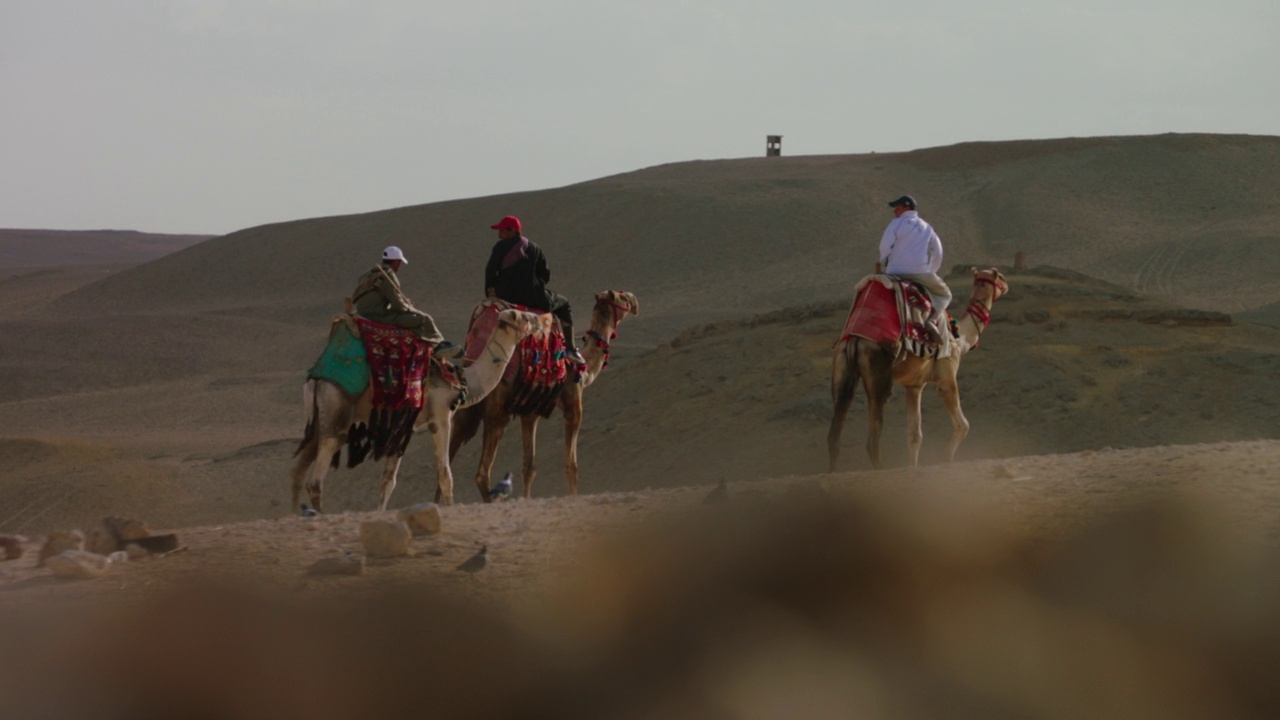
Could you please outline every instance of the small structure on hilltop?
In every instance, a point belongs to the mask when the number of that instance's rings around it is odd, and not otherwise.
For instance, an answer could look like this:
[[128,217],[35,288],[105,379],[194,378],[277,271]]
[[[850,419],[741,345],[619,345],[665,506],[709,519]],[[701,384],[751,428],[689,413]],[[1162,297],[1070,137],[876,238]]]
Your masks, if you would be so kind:
[[767,157],[781,156],[781,135],[767,135],[766,152]]

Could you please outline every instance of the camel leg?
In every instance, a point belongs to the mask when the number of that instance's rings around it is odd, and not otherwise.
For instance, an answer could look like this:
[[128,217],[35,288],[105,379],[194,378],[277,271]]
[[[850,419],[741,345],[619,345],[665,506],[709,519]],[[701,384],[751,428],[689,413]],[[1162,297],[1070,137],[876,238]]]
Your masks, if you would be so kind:
[[451,470],[450,441],[454,410],[450,407],[454,397],[429,393],[414,429],[419,430],[424,427],[431,433],[437,468],[437,484],[434,502],[452,506],[454,497],[453,477]]
[[874,468],[878,469],[882,467],[880,448],[880,443],[883,427],[883,419],[885,406],[891,394],[892,386],[892,377],[887,373],[874,375],[863,372],[862,377],[868,403],[868,427],[867,450],[869,457]]
[[381,477],[379,511],[386,511],[389,503],[389,499],[397,484],[397,480],[398,470],[402,460],[402,456],[397,455],[386,458],[382,472]]
[[428,421],[427,426],[431,433],[436,456],[437,470],[437,502],[446,505],[452,505],[454,500],[454,486],[448,454],[451,425],[449,419],[450,412],[447,408],[441,409],[432,408],[434,416]]
[[833,411],[828,434],[829,472],[835,472],[840,451],[840,440],[849,409],[854,397],[858,378],[858,366],[851,359],[849,354],[851,339],[838,344],[833,357],[832,386]]
[[537,467],[536,462],[536,435],[538,420],[538,415],[532,413],[521,416],[523,453],[522,470],[522,492],[524,498],[531,498],[533,484],[536,478]]
[[566,458],[565,472],[569,494],[575,496],[578,492],[578,475],[579,467],[577,453],[578,438],[583,418],[583,407],[581,394],[577,393],[570,397],[565,397],[561,403],[561,409],[564,419]]
[[867,452],[873,467],[879,470],[882,466],[880,451],[880,440],[883,425],[884,399],[879,397],[874,398],[868,395],[868,411],[869,419],[867,445]]
[[291,497],[291,513],[299,512],[301,505],[301,500],[305,479],[317,457],[317,442],[313,439],[306,447],[300,450],[290,473]]
[[953,432],[949,448],[948,460],[953,462],[959,446],[968,434],[970,426],[962,411],[958,386],[954,381],[947,383],[940,383],[939,390],[946,408],[951,418],[953,426]]
[[475,478],[476,485],[484,502],[490,502],[489,493],[491,486],[492,469],[501,440],[505,432],[509,417],[499,408],[497,413],[489,413],[486,406],[483,429],[483,439],[480,459]]
[[322,512],[322,486],[330,466],[329,460],[340,450],[346,438],[329,436],[321,439],[318,444],[316,461],[312,463],[310,480],[305,484],[309,496],[311,507],[318,512]]
[[919,463],[919,454],[923,439],[921,405],[923,386],[906,386],[907,417],[907,435],[908,463],[909,467],[917,467]]
[[299,512],[301,508],[301,493],[305,485],[312,507],[317,511],[321,511],[321,491],[323,482],[334,456],[346,443],[355,408],[342,391],[331,383],[310,379],[304,385],[304,405],[309,419],[305,433],[304,444],[298,451],[296,460],[290,474],[292,512]]

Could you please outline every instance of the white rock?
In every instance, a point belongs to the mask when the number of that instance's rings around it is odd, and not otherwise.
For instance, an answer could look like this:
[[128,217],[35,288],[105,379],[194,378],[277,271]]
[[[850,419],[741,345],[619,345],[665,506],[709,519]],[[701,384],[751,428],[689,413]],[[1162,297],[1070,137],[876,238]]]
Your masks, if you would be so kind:
[[108,557],[79,550],[68,550],[46,558],[45,563],[56,577],[81,579],[101,577],[106,573],[109,567]]
[[419,536],[439,533],[441,529],[441,515],[439,507],[434,503],[420,503],[398,511],[397,517],[408,526],[413,536]]
[[307,575],[359,575],[363,573],[364,567],[364,560],[360,556],[354,555],[342,555],[344,556],[327,557],[317,561],[307,568]]
[[396,520],[369,520],[361,523],[359,533],[360,539],[367,556],[373,558],[389,558],[409,555],[412,534],[406,523]]

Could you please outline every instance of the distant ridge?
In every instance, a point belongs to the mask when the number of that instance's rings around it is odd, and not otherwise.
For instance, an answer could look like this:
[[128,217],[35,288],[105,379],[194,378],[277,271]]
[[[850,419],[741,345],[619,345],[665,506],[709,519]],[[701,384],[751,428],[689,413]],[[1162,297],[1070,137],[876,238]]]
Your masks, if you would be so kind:
[[552,266],[552,287],[582,307],[595,291],[626,288],[644,297],[646,316],[689,327],[712,313],[750,314],[847,295],[849,285],[873,266],[879,238],[889,218],[886,200],[909,191],[945,240],[946,263],[1008,264],[1022,251],[1030,264],[1067,268],[1185,306],[1234,313],[1280,301],[1280,136],[1168,134],[966,143],[897,153],[749,158],[676,162],[551,189],[403,207],[353,215],[303,219],[244,229],[127,270],[65,296],[56,305],[63,311],[107,313],[154,305],[158,297],[175,310],[277,315],[287,308],[307,323],[328,316],[385,244],[398,244],[412,260],[402,280],[414,301],[447,321],[461,323],[483,293],[481,272],[494,237],[489,225],[507,213],[521,216],[528,236],[544,247]]
[[92,265],[131,265],[149,262],[163,256],[209,239],[216,236],[191,234],[161,234],[124,230],[98,230],[76,231],[36,229],[0,229],[0,268],[20,268]]

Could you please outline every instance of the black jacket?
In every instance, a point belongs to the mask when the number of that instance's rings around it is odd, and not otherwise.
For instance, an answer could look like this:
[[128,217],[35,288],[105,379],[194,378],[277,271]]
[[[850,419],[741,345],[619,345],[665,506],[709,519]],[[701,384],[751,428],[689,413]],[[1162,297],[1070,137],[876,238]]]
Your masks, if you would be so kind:
[[[493,288],[498,298],[513,303],[545,311],[552,307],[546,286],[551,276],[544,254],[536,244],[526,238],[517,237],[499,241],[494,245],[485,269],[485,289]],[[515,248],[522,240],[527,241],[522,252]]]

